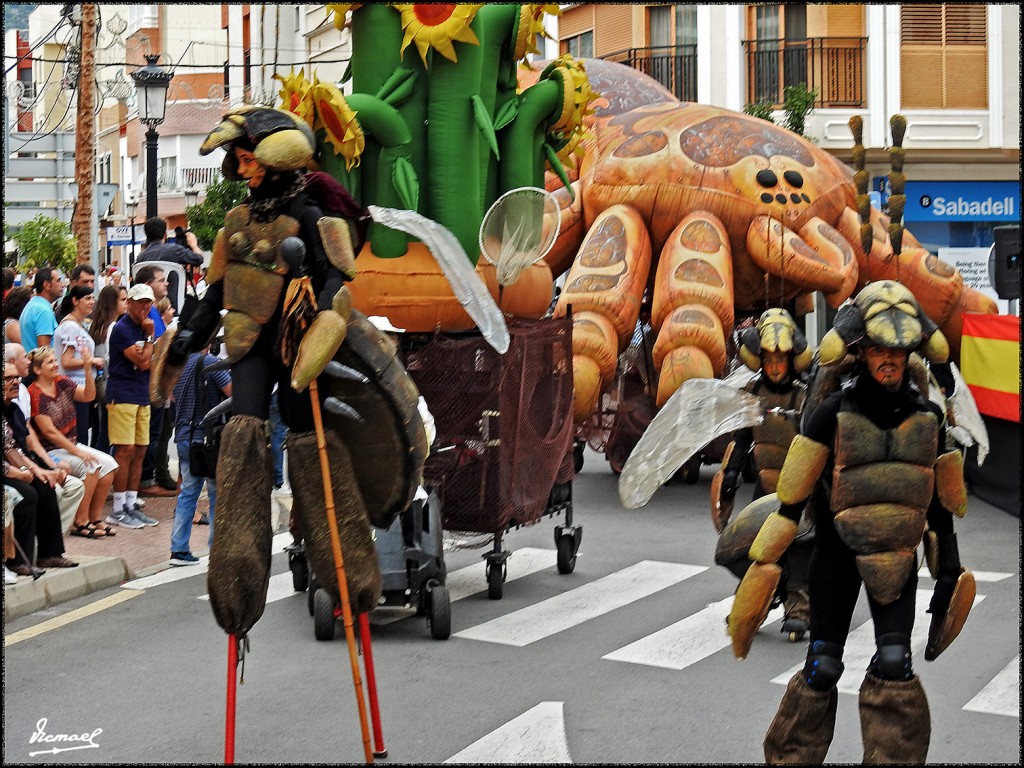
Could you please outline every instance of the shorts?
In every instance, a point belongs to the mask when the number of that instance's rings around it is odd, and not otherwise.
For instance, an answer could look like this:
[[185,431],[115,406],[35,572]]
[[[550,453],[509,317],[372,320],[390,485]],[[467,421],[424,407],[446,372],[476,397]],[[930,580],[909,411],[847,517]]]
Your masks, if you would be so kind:
[[99,451],[80,443],[76,446],[81,450],[83,450],[91,457],[90,466],[83,460],[66,449],[58,448],[49,451],[49,455],[55,462],[66,461],[71,467],[71,474],[83,480],[87,474],[98,470],[98,474],[101,478],[117,470],[119,465],[110,454]]
[[108,441],[111,446],[149,446],[150,406],[124,403],[107,403],[108,421]]

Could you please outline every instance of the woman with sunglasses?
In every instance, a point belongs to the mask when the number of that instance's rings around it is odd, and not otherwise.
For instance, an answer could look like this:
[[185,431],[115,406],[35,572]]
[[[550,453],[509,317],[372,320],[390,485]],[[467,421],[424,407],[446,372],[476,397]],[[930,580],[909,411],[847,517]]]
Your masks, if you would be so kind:
[[47,347],[35,349],[29,355],[31,369],[36,378],[29,388],[33,419],[43,446],[55,460],[67,460],[73,468],[73,473],[81,479],[85,486],[85,495],[80,503],[71,528],[71,535],[89,538],[100,538],[116,534],[115,530],[103,522],[103,508],[110,490],[118,464],[111,456],[78,442],[78,429],[75,408],[76,402],[91,402],[95,397],[94,372],[91,349],[85,345],[81,350],[85,376],[85,384],[77,384],[66,376],[60,375],[54,350]]

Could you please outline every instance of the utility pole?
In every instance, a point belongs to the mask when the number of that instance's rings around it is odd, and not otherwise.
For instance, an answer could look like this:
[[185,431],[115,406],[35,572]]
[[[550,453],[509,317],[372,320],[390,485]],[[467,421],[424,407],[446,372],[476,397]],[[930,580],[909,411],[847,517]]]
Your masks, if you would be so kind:
[[95,58],[97,31],[97,8],[95,4],[83,4],[81,8],[81,58],[78,83],[78,103],[76,126],[75,176],[78,196],[72,222],[72,229],[77,241],[77,263],[82,264],[91,263],[95,270],[98,266],[98,258],[95,251],[93,231],[97,226],[97,215],[95,209]]

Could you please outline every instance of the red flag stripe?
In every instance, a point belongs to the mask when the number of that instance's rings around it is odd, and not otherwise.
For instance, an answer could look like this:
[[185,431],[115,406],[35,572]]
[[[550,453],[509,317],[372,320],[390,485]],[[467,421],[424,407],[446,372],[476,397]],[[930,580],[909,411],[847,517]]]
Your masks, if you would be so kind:
[[969,388],[975,399],[979,412],[985,415],[1020,423],[1020,394],[995,390],[975,385],[969,384]]
[[1020,319],[1012,315],[994,315],[974,313],[965,313],[963,317],[963,324],[962,335],[975,337],[1011,341],[1019,343],[1021,338]]

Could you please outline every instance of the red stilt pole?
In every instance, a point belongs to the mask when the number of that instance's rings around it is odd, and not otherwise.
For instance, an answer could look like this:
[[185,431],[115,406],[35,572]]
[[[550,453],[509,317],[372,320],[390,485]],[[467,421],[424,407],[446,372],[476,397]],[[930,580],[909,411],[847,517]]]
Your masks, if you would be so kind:
[[234,765],[235,723],[236,683],[237,665],[238,661],[237,654],[237,644],[235,635],[229,633],[228,640],[228,658],[226,712],[225,739],[225,765]]
[[375,676],[368,616],[368,613],[361,613],[358,617],[366,671],[369,703],[373,728],[374,746],[374,758],[386,758],[388,753],[384,745]]

